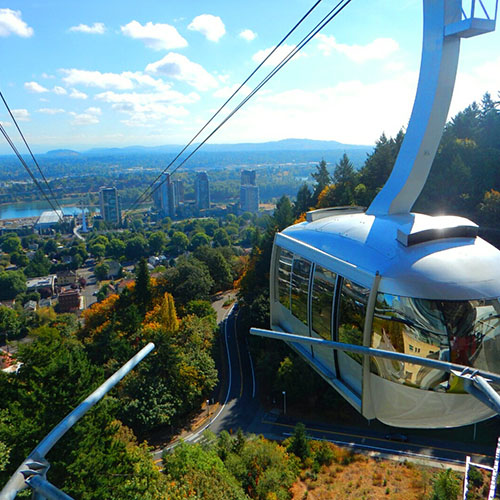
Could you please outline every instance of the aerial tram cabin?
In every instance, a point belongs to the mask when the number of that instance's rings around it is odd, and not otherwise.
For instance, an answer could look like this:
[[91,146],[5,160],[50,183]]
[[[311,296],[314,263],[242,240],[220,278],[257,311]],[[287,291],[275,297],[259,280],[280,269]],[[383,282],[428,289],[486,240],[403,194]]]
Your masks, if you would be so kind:
[[[417,95],[407,132],[390,178],[367,210],[354,207],[333,208],[308,212],[306,221],[287,228],[275,237],[271,266],[270,290],[271,332],[252,328],[252,333],[283,339],[306,360],[319,374],[368,419],[376,418],[388,425],[413,428],[439,428],[460,426],[484,420],[500,412],[500,251],[478,236],[478,226],[465,218],[450,216],[435,217],[410,212],[425,183],[445,125],[454,86],[461,39],[495,30],[498,0],[494,4],[494,15],[489,15],[483,3],[472,1],[470,15],[464,12],[461,0],[424,0],[424,25],[422,59]],[[492,385],[485,384],[484,377],[477,386],[461,373],[448,369],[453,363],[491,374]],[[337,348],[331,342],[376,349],[377,356]],[[442,369],[424,364],[430,359],[447,368]],[[414,356],[413,362],[400,355]]]

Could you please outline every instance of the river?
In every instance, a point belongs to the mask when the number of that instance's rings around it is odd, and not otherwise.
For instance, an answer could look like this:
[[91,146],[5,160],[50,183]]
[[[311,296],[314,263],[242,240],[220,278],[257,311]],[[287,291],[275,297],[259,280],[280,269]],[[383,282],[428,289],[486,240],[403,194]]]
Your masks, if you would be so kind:
[[[51,209],[47,202],[37,201],[32,202],[28,202],[16,203],[8,205],[4,205],[0,206],[0,220],[30,217],[37,217],[43,212]],[[62,206],[65,215],[72,215],[81,212],[81,208],[74,206]]]

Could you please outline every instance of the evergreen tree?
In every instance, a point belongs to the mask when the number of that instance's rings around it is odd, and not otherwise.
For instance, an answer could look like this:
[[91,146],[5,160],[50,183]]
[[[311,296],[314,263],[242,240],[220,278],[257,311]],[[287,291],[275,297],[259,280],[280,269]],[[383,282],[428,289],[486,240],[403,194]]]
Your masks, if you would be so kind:
[[151,302],[152,295],[150,279],[149,272],[146,259],[142,258],[138,264],[136,273],[135,292],[136,301],[140,311],[144,315],[148,309]]
[[278,202],[275,210],[273,216],[279,232],[284,229],[293,223],[294,219],[292,205],[289,198],[285,195],[283,195]]
[[287,450],[293,453],[302,460],[306,459],[310,454],[310,450],[309,441],[306,434],[306,429],[303,423],[299,422],[295,427]]
[[312,194],[307,184],[305,182],[300,188],[297,194],[296,200],[294,204],[294,213],[295,217],[299,217],[303,213],[309,211],[313,205]]
[[319,196],[325,187],[329,185],[331,181],[331,177],[327,169],[327,165],[324,159],[316,166],[317,171],[311,174],[316,183],[314,189],[312,197],[313,205],[317,204]]

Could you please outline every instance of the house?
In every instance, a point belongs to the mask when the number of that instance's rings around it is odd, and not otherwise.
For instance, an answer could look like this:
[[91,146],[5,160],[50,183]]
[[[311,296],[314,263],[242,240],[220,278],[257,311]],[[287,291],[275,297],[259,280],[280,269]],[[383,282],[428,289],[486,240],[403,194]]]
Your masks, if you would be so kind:
[[72,289],[61,292],[58,297],[58,312],[69,312],[78,310],[80,307],[80,294],[78,290],[70,290]]
[[78,276],[76,272],[71,270],[65,270],[57,273],[57,285],[60,286],[66,286],[75,284],[78,278]]

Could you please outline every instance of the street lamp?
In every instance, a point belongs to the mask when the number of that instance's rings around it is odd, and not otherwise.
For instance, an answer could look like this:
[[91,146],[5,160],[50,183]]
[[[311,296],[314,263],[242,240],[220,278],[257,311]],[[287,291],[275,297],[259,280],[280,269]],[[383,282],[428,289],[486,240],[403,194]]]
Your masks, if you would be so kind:
[[282,391],[283,399],[283,403],[284,413],[286,416],[286,391]]
[[207,416],[209,419],[210,415],[210,400],[207,399],[206,401],[207,409]]

